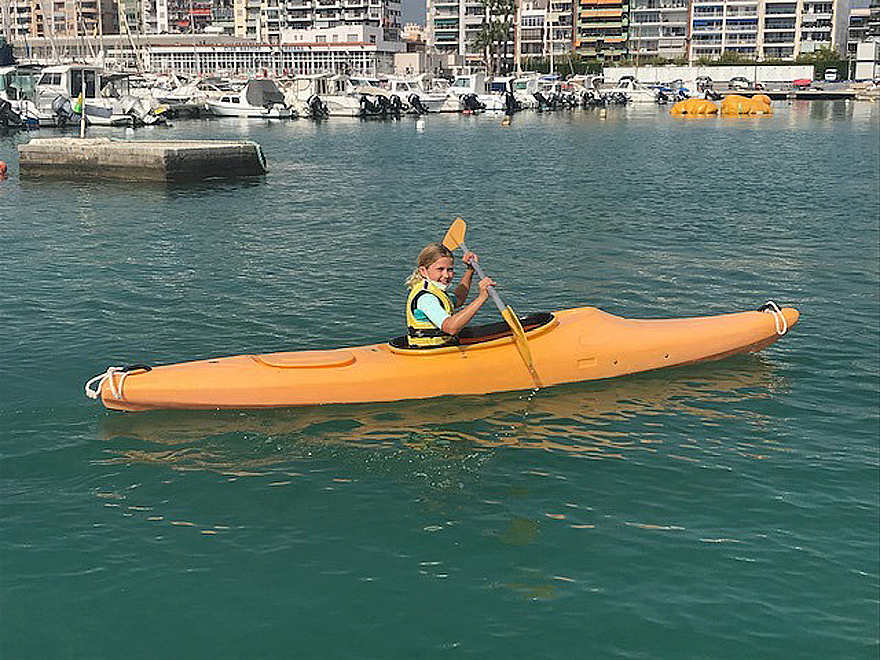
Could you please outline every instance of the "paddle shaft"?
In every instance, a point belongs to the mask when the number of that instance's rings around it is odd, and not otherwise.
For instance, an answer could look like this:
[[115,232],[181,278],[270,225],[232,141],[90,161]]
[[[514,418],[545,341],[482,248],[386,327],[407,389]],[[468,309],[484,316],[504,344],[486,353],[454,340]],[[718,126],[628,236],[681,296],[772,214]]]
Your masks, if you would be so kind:
[[[495,305],[502,314],[504,313],[505,307],[495,289],[495,287],[489,287],[488,291]],[[476,273],[480,280],[484,279],[486,276],[478,261],[473,261],[472,264]],[[466,254],[469,251],[465,243],[462,241],[459,245]]]
[[[542,384],[534,365],[524,330],[512,307],[505,307],[494,287],[489,287],[488,291],[494,303],[512,331],[514,343],[527,369],[536,388],[541,388]],[[464,242],[464,223],[460,218],[455,222],[461,225],[457,236],[454,232],[452,237],[454,241],[466,254],[469,250]],[[478,261],[473,261],[472,265],[480,280],[486,277]],[[447,235],[452,232],[452,227]],[[446,237],[443,242],[446,244]]]

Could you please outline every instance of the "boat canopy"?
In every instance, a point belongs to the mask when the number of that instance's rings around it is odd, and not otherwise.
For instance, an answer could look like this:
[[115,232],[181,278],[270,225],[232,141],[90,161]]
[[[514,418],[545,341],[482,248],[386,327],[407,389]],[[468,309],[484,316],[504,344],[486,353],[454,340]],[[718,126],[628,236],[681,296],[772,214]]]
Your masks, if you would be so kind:
[[284,96],[272,80],[268,79],[255,79],[248,82],[246,88],[246,100],[252,106],[264,106],[284,102]]

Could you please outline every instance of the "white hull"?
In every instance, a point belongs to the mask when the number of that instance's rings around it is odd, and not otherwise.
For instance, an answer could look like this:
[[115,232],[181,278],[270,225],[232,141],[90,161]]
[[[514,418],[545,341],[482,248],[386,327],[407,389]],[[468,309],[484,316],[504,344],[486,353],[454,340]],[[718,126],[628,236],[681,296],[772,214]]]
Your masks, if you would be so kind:
[[505,110],[505,103],[504,98],[499,95],[491,94],[482,94],[478,96],[478,100],[486,106],[485,110],[489,112],[499,112]]
[[329,95],[320,97],[327,109],[330,116],[357,117],[360,113],[360,102],[358,97],[343,95]]
[[258,106],[252,106],[245,104],[235,104],[212,100],[208,100],[206,104],[211,113],[217,116],[226,117],[248,118],[271,119],[286,119],[291,118],[291,112],[289,108],[278,105],[274,105],[269,108]]
[[458,97],[456,96],[447,96],[443,101],[439,108],[438,112],[462,112],[462,106]]
[[[445,108],[448,100],[446,96],[425,95],[419,94],[419,100],[425,107],[429,113],[437,113],[446,111]],[[450,111],[459,111],[461,107],[457,107]]]
[[[88,125],[103,126],[133,126],[134,122],[134,118],[130,115],[112,114],[108,116],[96,115],[87,111],[86,116],[86,122]],[[79,115],[74,115],[67,124],[78,124],[81,120]]]
[[626,95],[630,100],[631,102],[638,103],[656,103],[656,94],[652,91],[642,91],[642,90],[633,92],[632,90],[611,90],[614,91],[620,91]]

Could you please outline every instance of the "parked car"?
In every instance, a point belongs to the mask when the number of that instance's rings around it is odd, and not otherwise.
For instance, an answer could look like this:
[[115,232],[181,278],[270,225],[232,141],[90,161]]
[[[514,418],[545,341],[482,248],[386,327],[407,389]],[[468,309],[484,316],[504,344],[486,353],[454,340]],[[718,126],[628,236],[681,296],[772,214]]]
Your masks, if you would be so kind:
[[756,90],[762,90],[765,88],[763,84],[757,81],[752,82],[743,76],[737,76],[730,79],[728,85],[730,89],[743,90],[751,89]]
[[698,91],[705,91],[713,88],[713,80],[708,76],[698,76],[695,80],[695,84]]
[[805,89],[809,88],[812,84],[812,80],[808,78],[801,78],[795,79],[792,83],[792,87],[799,89]]
[[838,80],[838,73],[837,69],[826,69],[824,73],[824,80],[827,82],[834,82]]

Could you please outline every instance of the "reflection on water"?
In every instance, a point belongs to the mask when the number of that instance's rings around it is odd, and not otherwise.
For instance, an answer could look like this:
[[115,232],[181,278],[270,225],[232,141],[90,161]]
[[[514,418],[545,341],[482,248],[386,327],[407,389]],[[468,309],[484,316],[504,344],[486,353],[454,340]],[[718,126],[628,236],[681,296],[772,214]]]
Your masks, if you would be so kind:
[[[735,417],[743,419],[742,403],[771,396],[786,387],[762,356],[747,356],[721,362],[604,381],[567,385],[538,391],[506,393],[486,396],[452,397],[387,404],[324,406],[258,411],[163,411],[143,413],[108,413],[101,426],[113,462],[157,462],[188,470],[208,469],[226,471],[257,470],[301,460],[323,449],[405,449],[413,455],[423,451],[434,458],[461,459],[494,448],[545,450],[592,458],[623,458],[626,451],[654,442],[652,428],[668,415],[685,415],[700,419],[707,425]],[[761,424],[760,417],[753,414],[752,424]]]

